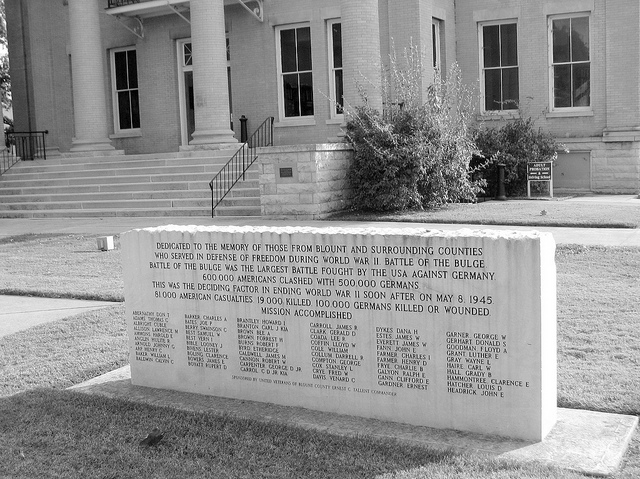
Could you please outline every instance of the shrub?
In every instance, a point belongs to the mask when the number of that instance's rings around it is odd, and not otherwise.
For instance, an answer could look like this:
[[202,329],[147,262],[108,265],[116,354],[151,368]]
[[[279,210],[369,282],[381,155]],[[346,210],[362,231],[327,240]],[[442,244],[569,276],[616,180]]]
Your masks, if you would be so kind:
[[480,128],[475,131],[475,142],[480,152],[472,161],[471,166],[476,168],[480,172],[486,183],[485,193],[491,197],[495,194],[496,188],[497,164],[505,164],[505,191],[507,196],[522,196],[526,194],[527,186],[527,162],[555,161],[557,157],[557,151],[563,148],[550,133],[535,127],[533,118],[527,117],[519,117],[509,121],[499,128]]
[[471,181],[468,173],[470,160],[475,149],[469,127],[473,112],[473,97],[462,83],[459,67],[454,64],[444,81],[437,78],[427,91],[422,102],[422,61],[417,48],[411,47],[405,55],[405,67],[401,68],[393,54],[384,83],[383,92],[384,112],[379,112],[366,104],[366,94],[362,94],[364,106],[347,109],[348,119],[346,136],[354,149],[354,159],[348,174],[353,194],[353,207],[362,210],[389,211],[416,208],[433,208],[454,202],[474,200],[479,187]]

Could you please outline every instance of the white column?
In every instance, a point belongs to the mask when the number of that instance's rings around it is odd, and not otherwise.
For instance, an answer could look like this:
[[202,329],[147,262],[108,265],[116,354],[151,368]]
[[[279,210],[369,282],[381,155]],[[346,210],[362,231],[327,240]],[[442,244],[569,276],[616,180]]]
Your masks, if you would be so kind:
[[382,111],[380,38],[378,0],[341,0],[341,7],[344,85],[344,97],[347,105],[354,107],[364,103],[358,91],[358,84],[362,86],[366,92],[368,105],[377,110]]
[[101,42],[99,15],[99,3],[94,0],[69,0],[69,12],[73,89],[75,137],[71,148],[71,152],[110,150],[114,149],[108,136],[106,96],[105,94],[104,53]]
[[193,57],[193,76],[195,103],[195,128],[190,145],[222,145],[237,142],[230,127],[229,94],[228,90],[226,44],[224,12],[223,0],[191,0],[191,26]]

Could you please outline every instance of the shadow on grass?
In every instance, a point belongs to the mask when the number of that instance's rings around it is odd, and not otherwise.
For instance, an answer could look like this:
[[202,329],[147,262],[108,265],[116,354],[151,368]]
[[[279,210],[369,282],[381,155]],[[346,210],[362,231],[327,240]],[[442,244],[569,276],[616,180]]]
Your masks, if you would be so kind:
[[13,244],[38,240],[67,236],[66,234],[54,233],[49,233],[45,234],[39,233],[29,233],[27,234],[18,235],[12,236],[8,236],[0,239],[0,245],[9,244]]
[[124,296],[120,294],[116,294],[107,292],[85,292],[69,291],[65,292],[29,289],[21,288],[0,288],[0,295],[7,295],[63,299],[72,299],[94,301],[108,301],[116,303],[120,303],[124,302]]
[[629,229],[637,229],[637,223],[629,221],[618,221],[614,220],[594,222],[590,221],[578,221],[568,218],[551,220],[543,217],[539,219],[527,219],[501,218],[497,219],[472,217],[455,218],[451,217],[438,218],[433,216],[433,212],[417,211],[405,211],[394,213],[358,212],[342,212],[334,214],[325,220],[330,221],[378,222],[396,222],[438,224],[470,224],[480,226],[508,226],[531,227],[557,227],[590,228]]
[[[38,389],[0,399],[0,428],[3,438],[0,444],[0,456],[5,458],[4,468],[10,477],[116,477],[120,478],[229,477],[245,478],[268,477],[290,478],[313,477],[323,478],[422,477],[581,477],[541,466],[523,466],[486,457],[439,452],[386,440],[380,440],[363,437],[349,438],[272,423],[205,413],[196,413],[83,394],[78,392]],[[156,447],[140,446],[140,442],[153,427],[158,427],[165,435]]]
[[[113,477],[113,471],[118,471],[117,477],[208,477],[215,472],[216,477],[367,477],[399,468],[414,467],[433,459],[421,449],[401,449],[390,444],[341,438],[276,425],[222,416],[191,413],[71,392],[39,389],[0,400],[0,429],[5,431],[4,443],[10,448],[8,456],[12,466],[9,470],[14,474],[38,477],[42,474],[77,474],[90,472],[101,477]],[[166,434],[159,445],[152,448],[139,447],[139,442],[156,425]],[[38,470],[38,464],[48,464],[46,470]]]

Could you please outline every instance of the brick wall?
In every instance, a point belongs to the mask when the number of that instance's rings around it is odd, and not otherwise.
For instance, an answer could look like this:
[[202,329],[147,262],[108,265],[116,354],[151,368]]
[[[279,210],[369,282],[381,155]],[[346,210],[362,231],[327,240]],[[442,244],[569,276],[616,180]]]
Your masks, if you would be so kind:
[[28,9],[21,7],[21,3],[16,0],[5,0],[7,31],[7,37],[10,47],[9,54],[12,82],[12,94],[14,105],[20,106],[14,109],[13,117],[15,128],[24,131],[30,129],[31,125],[35,120],[34,104],[29,100],[33,95],[33,77],[29,63],[27,59],[30,53],[30,47],[29,36],[30,30]]
[[[638,79],[640,75],[639,6],[636,0],[585,0],[532,2],[525,0],[502,1],[498,0],[458,0],[456,4],[457,57],[466,83],[472,85],[480,83],[478,24],[484,21],[515,19],[518,25],[518,55],[521,111],[536,120],[536,125],[552,133],[571,148],[590,152],[591,189],[602,192],[634,193],[639,191],[640,152],[638,148],[640,136],[636,134],[640,121]],[[550,15],[580,13],[590,13],[591,109],[587,112],[551,112],[548,25]],[[499,126],[504,120],[484,116],[478,118],[491,126]]]
[[606,11],[606,22],[605,26],[606,44],[606,71],[607,130],[623,130],[640,126],[640,91],[638,84],[640,73],[640,34],[639,30],[640,8],[640,2],[632,0],[610,0],[601,6],[601,10]]
[[[248,120],[249,135],[267,116],[275,116],[275,144],[323,143],[340,135],[340,123],[331,120],[329,94],[329,86],[327,20],[340,17],[340,0],[326,0],[319,6],[318,2],[311,0],[297,0],[293,10],[289,0],[273,0],[265,4],[265,22],[261,24],[239,6],[227,6],[225,10],[230,41],[233,109],[235,121],[243,114]],[[275,27],[307,22],[311,28],[314,104],[313,125],[287,126],[278,115],[277,59]]]
[[[38,130],[49,130],[46,140],[48,154],[55,154],[59,149],[66,150],[70,147],[73,134],[73,107],[69,77],[70,65],[67,49],[68,39],[68,19],[66,9],[45,0],[39,0],[30,2],[22,2],[6,1],[8,40],[11,48],[10,55],[13,100],[15,107],[13,111],[15,128],[19,131]],[[57,28],[58,24],[62,24],[64,28]],[[23,52],[26,48],[26,59]]]
[[[502,20],[516,20],[518,25],[518,50],[520,93],[520,103],[524,112],[537,120],[537,124],[559,136],[593,136],[601,134],[606,124],[606,91],[605,76],[607,65],[605,58],[604,0],[569,2],[559,0],[546,2],[532,2],[524,0],[517,0],[506,2],[495,0],[463,0],[456,3],[456,23],[458,60],[462,69],[465,82],[470,85],[479,85],[480,76],[478,30],[478,24],[483,21]],[[591,99],[592,113],[585,115],[573,115],[568,122],[567,117],[550,114],[550,95],[548,37],[547,33],[549,12],[580,13],[585,5],[593,5],[591,16]]]
[[[479,77],[478,22],[510,18],[518,20],[520,83],[520,100],[526,114],[536,119],[536,124],[571,144],[591,145],[592,186],[599,191],[637,191],[639,187],[640,153],[638,146],[640,138],[640,91],[637,86],[640,75],[640,7],[637,0],[550,0],[543,2],[524,0],[448,0],[379,0],[379,11],[382,58],[389,54],[389,38],[408,40],[412,38],[425,49],[426,58],[430,58],[430,22],[432,16],[443,20],[443,66],[458,60],[467,84],[477,86]],[[240,115],[246,115],[250,133],[268,116],[276,116],[275,145],[322,143],[341,137],[340,123],[330,118],[326,20],[340,17],[341,0],[296,0],[294,9],[291,0],[267,0],[265,4],[265,22],[260,23],[237,4],[225,7],[226,24],[230,40],[234,123],[238,132]],[[68,7],[62,2],[35,0],[23,3],[27,20],[24,45],[22,34],[15,26],[19,19],[19,3],[15,0],[6,1],[14,89],[16,128],[49,129],[48,144],[64,152],[69,150],[74,135],[72,85],[69,57]],[[144,19],[145,38],[139,39],[108,15],[101,15],[105,76],[103,87],[107,102],[108,126],[113,134],[113,118],[109,53],[113,47],[136,46],[138,53],[142,131],[138,137],[112,137],[113,146],[128,153],[143,153],[177,151],[180,145],[180,126],[176,40],[190,37],[190,26],[175,14]],[[591,112],[568,116],[549,113],[550,93],[548,44],[547,30],[549,14],[591,11],[590,33],[591,55]],[[315,110],[312,124],[290,127],[278,117],[277,57],[275,27],[305,22],[311,26]],[[91,0],[103,8],[107,0]],[[496,127],[501,121],[483,118]],[[28,54],[27,62],[23,63],[23,48]]]
[[135,46],[137,51],[142,136],[137,138],[113,138],[114,145],[130,153],[143,153],[177,151],[181,143],[177,57],[176,40],[190,37],[190,26],[183,20],[169,16],[145,19],[145,39],[140,39],[130,34],[125,36],[121,33],[116,39],[110,41],[104,46],[108,49],[123,46]]
[[433,0],[432,15],[441,21],[440,25],[441,31],[441,64],[445,74],[452,64],[457,61],[456,16],[455,4],[453,0]]

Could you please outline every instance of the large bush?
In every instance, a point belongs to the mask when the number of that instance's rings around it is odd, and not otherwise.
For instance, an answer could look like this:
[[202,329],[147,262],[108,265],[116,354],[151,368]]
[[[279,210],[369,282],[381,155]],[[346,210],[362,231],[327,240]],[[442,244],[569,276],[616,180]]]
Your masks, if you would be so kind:
[[379,112],[366,105],[352,109],[348,108],[347,138],[354,148],[354,158],[349,173],[354,208],[363,210],[388,211],[415,208],[433,208],[448,203],[474,199],[479,187],[470,180],[469,163],[475,150],[469,126],[473,115],[473,94],[462,85],[460,70],[456,64],[452,67],[445,80],[436,79],[422,98],[422,63],[417,49],[411,48],[405,58],[407,67],[401,68],[393,56],[382,94],[386,110]]
[[523,118],[522,116],[509,121],[499,128],[478,128],[475,133],[475,142],[481,154],[475,156],[472,165],[486,181],[485,195],[494,197],[496,190],[497,169],[499,164],[505,164],[505,191],[507,196],[522,196],[526,194],[527,188],[527,171],[526,166],[528,162],[556,161],[557,157],[557,151],[563,148],[550,133],[535,127],[534,120],[530,117]]

